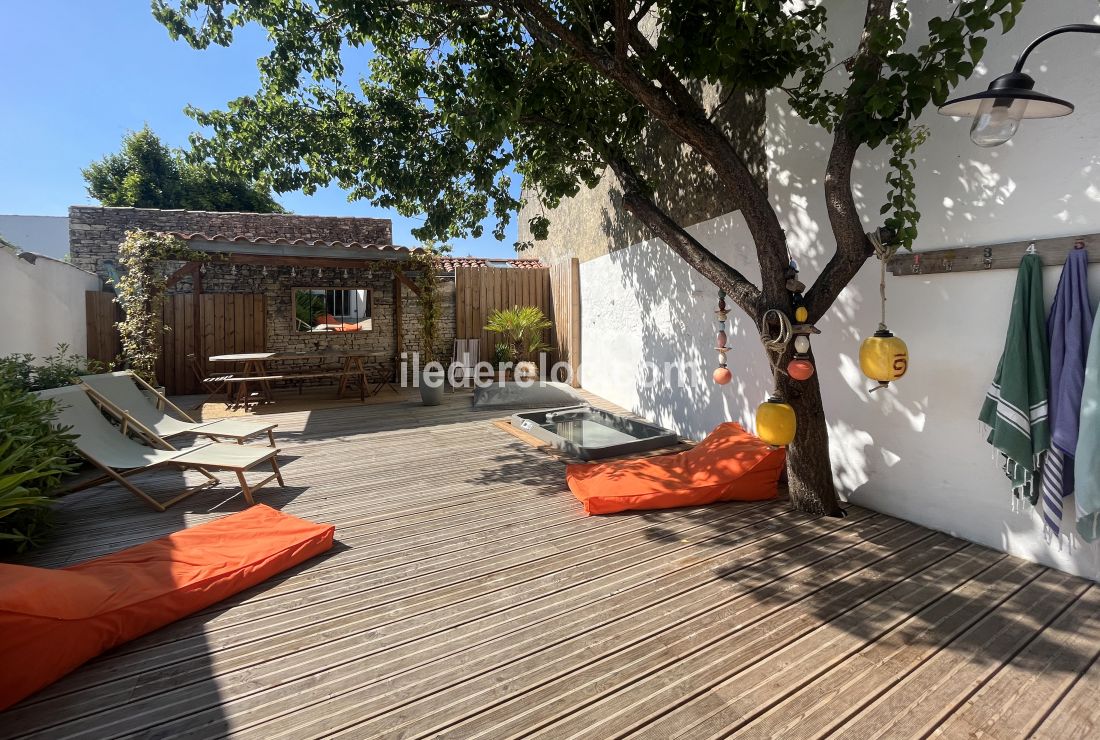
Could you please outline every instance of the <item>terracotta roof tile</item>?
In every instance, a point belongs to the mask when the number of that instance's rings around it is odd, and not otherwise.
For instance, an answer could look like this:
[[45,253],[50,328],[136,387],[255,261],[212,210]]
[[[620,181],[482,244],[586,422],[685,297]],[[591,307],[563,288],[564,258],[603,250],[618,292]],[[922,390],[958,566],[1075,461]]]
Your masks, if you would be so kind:
[[262,245],[278,245],[301,246],[328,248],[345,248],[351,250],[387,251],[410,254],[422,250],[396,245],[366,243],[354,241],[346,242],[335,240],[324,240],[290,239],[283,237],[274,237],[231,235],[218,233],[214,234],[207,234],[199,232],[187,232],[169,231],[168,234],[187,241],[197,240],[218,243]]
[[443,256],[440,260],[445,272],[452,272],[458,267],[468,268],[477,267],[506,267],[519,269],[539,269],[547,266],[537,259],[482,258],[478,257],[465,257]]

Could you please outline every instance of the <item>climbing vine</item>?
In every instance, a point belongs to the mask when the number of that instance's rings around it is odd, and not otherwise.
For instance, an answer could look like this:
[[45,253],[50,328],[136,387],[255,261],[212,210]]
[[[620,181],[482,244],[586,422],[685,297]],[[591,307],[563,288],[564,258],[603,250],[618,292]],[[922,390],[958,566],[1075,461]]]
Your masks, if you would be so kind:
[[171,260],[206,261],[210,255],[189,249],[184,241],[166,234],[133,230],[127,232],[117,251],[122,274],[114,286],[117,302],[123,308],[123,318],[117,325],[120,335],[123,355],[130,369],[151,384],[156,385],[155,368],[161,337],[168,328],[161,319],[167,280],[166,263]]
[[421,252],[414,253],[411,260],[418,273],[415,283],[418,289],[420,357],[422,367],[436,359],[436,350],[440,336],[440,321],[442,317],[442,302],[439,290],[438,264],[439,250],[430,244],[425,246]]

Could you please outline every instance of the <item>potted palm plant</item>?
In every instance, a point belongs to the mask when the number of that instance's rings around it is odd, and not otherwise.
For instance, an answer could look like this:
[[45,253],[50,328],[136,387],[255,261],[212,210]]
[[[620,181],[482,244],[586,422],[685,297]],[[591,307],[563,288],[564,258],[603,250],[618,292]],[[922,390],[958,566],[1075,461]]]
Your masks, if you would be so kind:
[[534,361],[539,353],[550,347],[543,341],[543,333],[554,325],[537,306],[515,306],[508,309],[499,309],[490,314],[485,330],[501,334],[502,343],[511,348],[511,357],[516,361],[515,374],[516,379],[532,379],[538,377],[538,368]]

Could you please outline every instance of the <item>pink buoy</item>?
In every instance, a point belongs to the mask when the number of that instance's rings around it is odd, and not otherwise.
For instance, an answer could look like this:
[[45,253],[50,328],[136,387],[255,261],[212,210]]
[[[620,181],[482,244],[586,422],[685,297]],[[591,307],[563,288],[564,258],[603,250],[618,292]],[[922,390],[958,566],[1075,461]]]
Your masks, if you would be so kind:
[[728,384],[732,379],[732,372],[726,367],[718,367],[713,374],[713,379],[717,384],[722,385]]

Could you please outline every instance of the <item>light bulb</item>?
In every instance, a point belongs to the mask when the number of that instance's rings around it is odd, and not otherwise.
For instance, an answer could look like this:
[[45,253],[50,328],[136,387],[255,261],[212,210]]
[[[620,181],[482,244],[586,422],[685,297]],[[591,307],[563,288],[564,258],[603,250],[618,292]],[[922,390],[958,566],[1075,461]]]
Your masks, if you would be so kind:
[[1008,141],[1016,132],[1029,102],[1021,98],[986,98],[981,102],[973,120],[971,128],[971,138],[974,144],[988,148],[998,146]]

